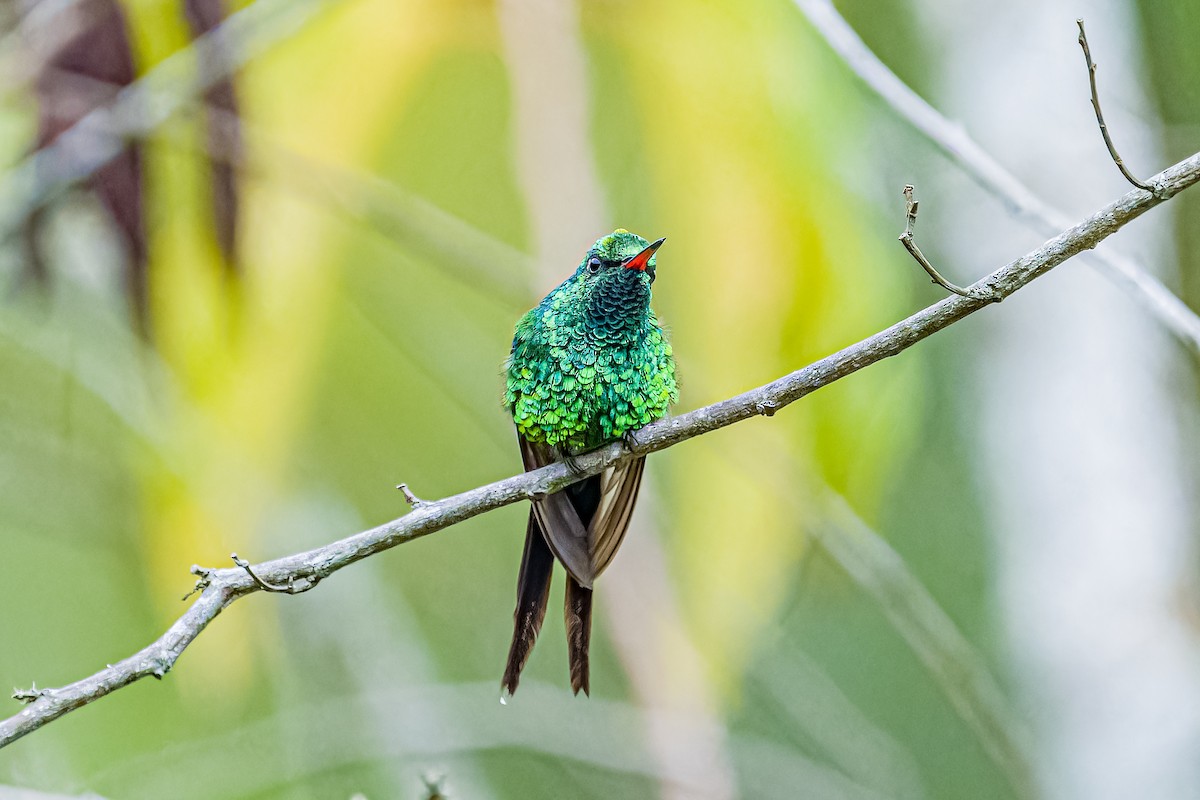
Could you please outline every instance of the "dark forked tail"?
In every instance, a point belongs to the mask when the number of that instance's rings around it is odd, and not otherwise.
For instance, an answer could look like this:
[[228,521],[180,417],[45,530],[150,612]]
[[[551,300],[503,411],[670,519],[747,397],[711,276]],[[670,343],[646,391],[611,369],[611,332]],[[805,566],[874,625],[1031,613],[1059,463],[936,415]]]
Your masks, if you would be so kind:
[[[554,561],[554,557],[543,536],[532,509],[529,518],[517,589],[517,603],[514,615],[514,634],[501,686],[511,695],[516,691],[522,670],[530,655],[545,616]],[[585,685],[586,681],[586,646],[585,642]]]
[[[502,684],[511,695],[519,684],[520,674],[528,659],[543,621],[548,601],[548,594],[555,557],[549,542],[558,542],[560,547],[573,541],[570,537],[584,535],[601,505],[603,491],[602,476],[596,474],[574,484],[531,510],[519,577],[513,639]],[[589,694],[589,651],[593,593],[576,579],[568,568],[564,607],[571,681],[573,692]],[[523,455],[527,469],[537,468],[542,460],[534,447],[523,441]],[[639,458],[631,493],[613,491],[613,497],[629,499],[625,505],[630,509],[641,474]],[[626,513],[609,548],[609,557],[623,535],[629,519]],[[544,536],[542,524],[550,525],[550,536]],[[615,483],[614,488],[625,486],[626,480]],[[589,551],[583,557],[591,559],[594,555]]]
[[564,610],[567,638],[571,685],[576,696],[581,690],[590,697],[589,684],[589,648],[591,625],[593,590],[584,587],[568,574]]

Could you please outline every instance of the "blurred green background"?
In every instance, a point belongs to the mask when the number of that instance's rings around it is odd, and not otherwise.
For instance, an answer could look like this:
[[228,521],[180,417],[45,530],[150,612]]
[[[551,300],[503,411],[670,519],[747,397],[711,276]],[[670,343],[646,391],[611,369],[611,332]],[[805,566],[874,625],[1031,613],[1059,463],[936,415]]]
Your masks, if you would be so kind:
[[[0,686],[64,685],[153,641],[183,611],[191,564],[226,565],[231,550],[258,561],[319,545],[404,514],[401,480],[422,497],[441,497],[517,473],[521,459],[500,402],[500,371],[516,318],[572,269],[594,238],[620,225],[653,239],[665,235],[654,302],[678,354],[683,411],[767,382],[876,331],[941,297],[894,241],[903,224],[900,185],[918,183],[924,251],[963,284],[1039,243],[858,82],[788,0],[625,2],[358,0],[258,4],[268,9],[221,118],[192,103],[140,140],[141,267],[94,189],[56,193],[24,236],[8,231],[0,272]],[[1175,505],[1155,537],[1128,525],[1113,552],[1153,551],[1178,569],[1171,579],[1112,585],[1109,557],[1091,584],[1142,614],[1122,623],[1091,606],[1117,654],[1039,650],[1013,597],[1054,598],[1090,567],[1028,571],[1005,543],[1011,526],[1053,543],[1058,525],[1015,523],[1022,502],[994,489],[1022,467],[989,455],[996,428],[1037,461],[1045,438],[998,415],[982,373],[1023,301],[1016,298],[786,409],[655,454],[630,540],[598,586],[591,699],[570,696],[561,623],[551,612],[514,703],[498,705],[526,508],[506,508],[353,566],[301,597],[251,596],[221,615],[162,682],[141,682],[44,728],[0,753],[0,783],[55,795],[124,798],[424,798],[422,776],[444,775],[450,797],[1097,798],[1087,783],[1115,771],[1110,787],[1145,786],[1144,798],[1200,793],[1194,501],[1195,363],[1116,291],[1073,262],[1038,292],[1086,308],[1079,292],[1104,292],[1120,319],[1094,313],[1074,335],[1052,313],[1023,317],[1056,347],[1134,317],[1124,349],[1103,347],[1087,371],[1159,386],[1127,411],[1161,420],[1161,433],[1123,451],[1120,416],[1078,434],[1094,451],[1055,446],[1054,456],[1158,466],[1156,484]],[[1073,19],[1087,13],[1113,126],[1145,175],[1197,149],[1200,14],[1194,1],[1020,4],[1026,11],[973,23],[958,3],[844,1],[837,8],[893,70],[990,146],[1020,133],[1030,145],[1008,165],[1075,215],[1125,192],[1092,127]],[[40,38],[30,4],[5,4],[7,81],[0,113],[0,148],[14,166],[29,153],[53,91],[35,88]],[[1183,196],[1146,225],[1157,246],[1130,250],[1198,306],[1197,197]],[[126,0],[121,6],[138,75],[188,46],[190,0]],[[1013,102],[987,90],[1019,62],[1041,65],[1070,91]],[[1009,405],[1038,405],[1071,379],[1038,347],[1012,348],[1006,358],[1030,362],[1039,382]],[[1097,188],[1079,196],[1039,173],[1036,158],[1066,159]],[[1154,503],[1138,490],[1106,492],[1081,472],[1055,495]],[[1124,685],[1148,689],[1144,715],[1106,707]],[[1073,659],[1107,670],[1129,683],[1072,681]],[[1146,657],[1173,677],[1137,672],[1146,640],[1175,649]],[[953,216],[966,207],[997,221],[983,236]],[[1045,123],[1042,103],[1072,115],[1070,132]],[[237,131],[237,146],[205,129],[218,118]],[[1092,390],[1066,389],[1070,405],[1088,406]],[[1158,737],[1135,759],[1125,738]],[[1069,430],[1070,410],[1044,424]],[[1004,122],[972,116],[988,105]]]

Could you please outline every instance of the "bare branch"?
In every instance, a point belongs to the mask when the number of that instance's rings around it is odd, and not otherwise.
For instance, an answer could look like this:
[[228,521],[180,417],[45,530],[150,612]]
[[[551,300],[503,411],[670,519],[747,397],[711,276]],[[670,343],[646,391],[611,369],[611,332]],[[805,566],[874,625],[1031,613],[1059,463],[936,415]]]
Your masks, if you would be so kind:
[[[16,715],[0,723],[0,748],[50,722],[148,675],[161,678],[210,621],[237,598],[263,589],[260,583],[278,586],[314,583],[357,561],[503,506],[558,491],[579,480],[633,456],[624,442],[618,441],[575,459],[575,473],[565,463],[557,463],[440,500],[425,502],[403,517],[319,548],[244,568],[196,570],[205,584],[193,605],[162,637],[129,658],[65,687],[47,690]],[[904,350],[936,332],[989,305],[987,300],[955,295],[934,304],[872,336],[768,384],[720,402],[646,426],[638,434],[638,454],[654,452],[759,415],[768,415],[835,381]],[[1134,219],[1200,181],[1200,157],[1198,153],[1153,177],[1160,192],[1131,191],[1026,255],[1002,267],[976,284],[1001,300],[1085,249],[1091,249]]]
[[[863,42],[828,0],[792,0],[817,32],[857,76],[899,115],[926,137],[983,188],[1005,203],[1013,214],[1041,236],[1050,237],[1071,225],[1071,219],[1042,200],[991,156],[958,124],[948,120],[890,71]],[[1113,253],[1089,253],[1085,260],[1125,291],[1168,330],[1196,357],[1200,358],[1200,317],[1156,278],[1133,261]]]
[[1084,19],[1076,19],[1079,32],[1078,42],[1083,51],[1087,68],[1091,93],[1091,101],[1104,142],[1112,159],[1119,170],[1129,183],[1140,189],[1153,193],[1155,188],[1142,182],[1132,175],[1119,155],[1112,140],[1101,110],[1096,81],[1096,75],[1097,65],[1093,62],[1084,26]]
[[919,203],[914,198],[914,187],[910,185],[905,185],[903,192],[906,208],[906,225],[903,233],[899,236],[899,240],[905,248],[930,277],[933,283],[941,286],[950,292],[966,298],[982,300],[989,302],[1000,302],[1000,298],[990,295],[982,295],[960,287],[944,278],[933,266],[924,255],[916,244],[914,237]]

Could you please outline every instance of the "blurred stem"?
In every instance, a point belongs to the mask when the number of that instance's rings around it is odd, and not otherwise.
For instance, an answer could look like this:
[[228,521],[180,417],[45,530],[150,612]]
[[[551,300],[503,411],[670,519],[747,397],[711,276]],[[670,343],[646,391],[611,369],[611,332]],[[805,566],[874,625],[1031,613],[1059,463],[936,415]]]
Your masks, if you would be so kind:
[[1024,728],[1012,712],[1007,699],[978,653],[924,586],[887,542],[856,515],[844,498],[827,488],[818,499],[822,519],[810,530],[814,538],[852,578],[857,585],[873,597],[889,621],[929,671],[962,720],[974,734],[985,751],[1007,777],[1019,798],[1037,797],[1032,767],[1033,760]]
[[776,496],[790,501],[798,518],[817,516],[817,522],[806,531],[868,596],[874,600],[897,633],[919,659],[986,754],[1006,777],[1018,798],[1033,798],[1037,796],[1028,734],[983,658],[890,544],[858,516],[844,497],[816,479],[796,481],[781,449],[776,447],[752,461],[739,456],[732,448],[723,447],[721,457],[737,464],[757,481],[773,486]]

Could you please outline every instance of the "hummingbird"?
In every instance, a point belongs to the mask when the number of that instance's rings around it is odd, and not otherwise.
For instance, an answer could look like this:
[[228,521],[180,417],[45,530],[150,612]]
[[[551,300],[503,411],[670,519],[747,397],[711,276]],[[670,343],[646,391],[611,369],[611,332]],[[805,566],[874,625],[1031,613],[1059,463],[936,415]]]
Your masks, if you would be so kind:
[[[630,443],[636,430],[664,416],[678,397],[673,352],[650,304],[658,250],[666,239],[651,242],[622,228],[595,241],[573,273],[517,322],[506,370],[504,401],[514,420],[524,467],[528,471],[559,460],[571,465],[573,457],[620,439]],[[565,617],[572,691],[589,693],[589,649],[594,581],[612,560],[628,529],[643,475],[645,455],[625,461],[532,503],[518,578],[513,638],[501,686],[513,695],[544,619],[555,559],[566,570]]]

